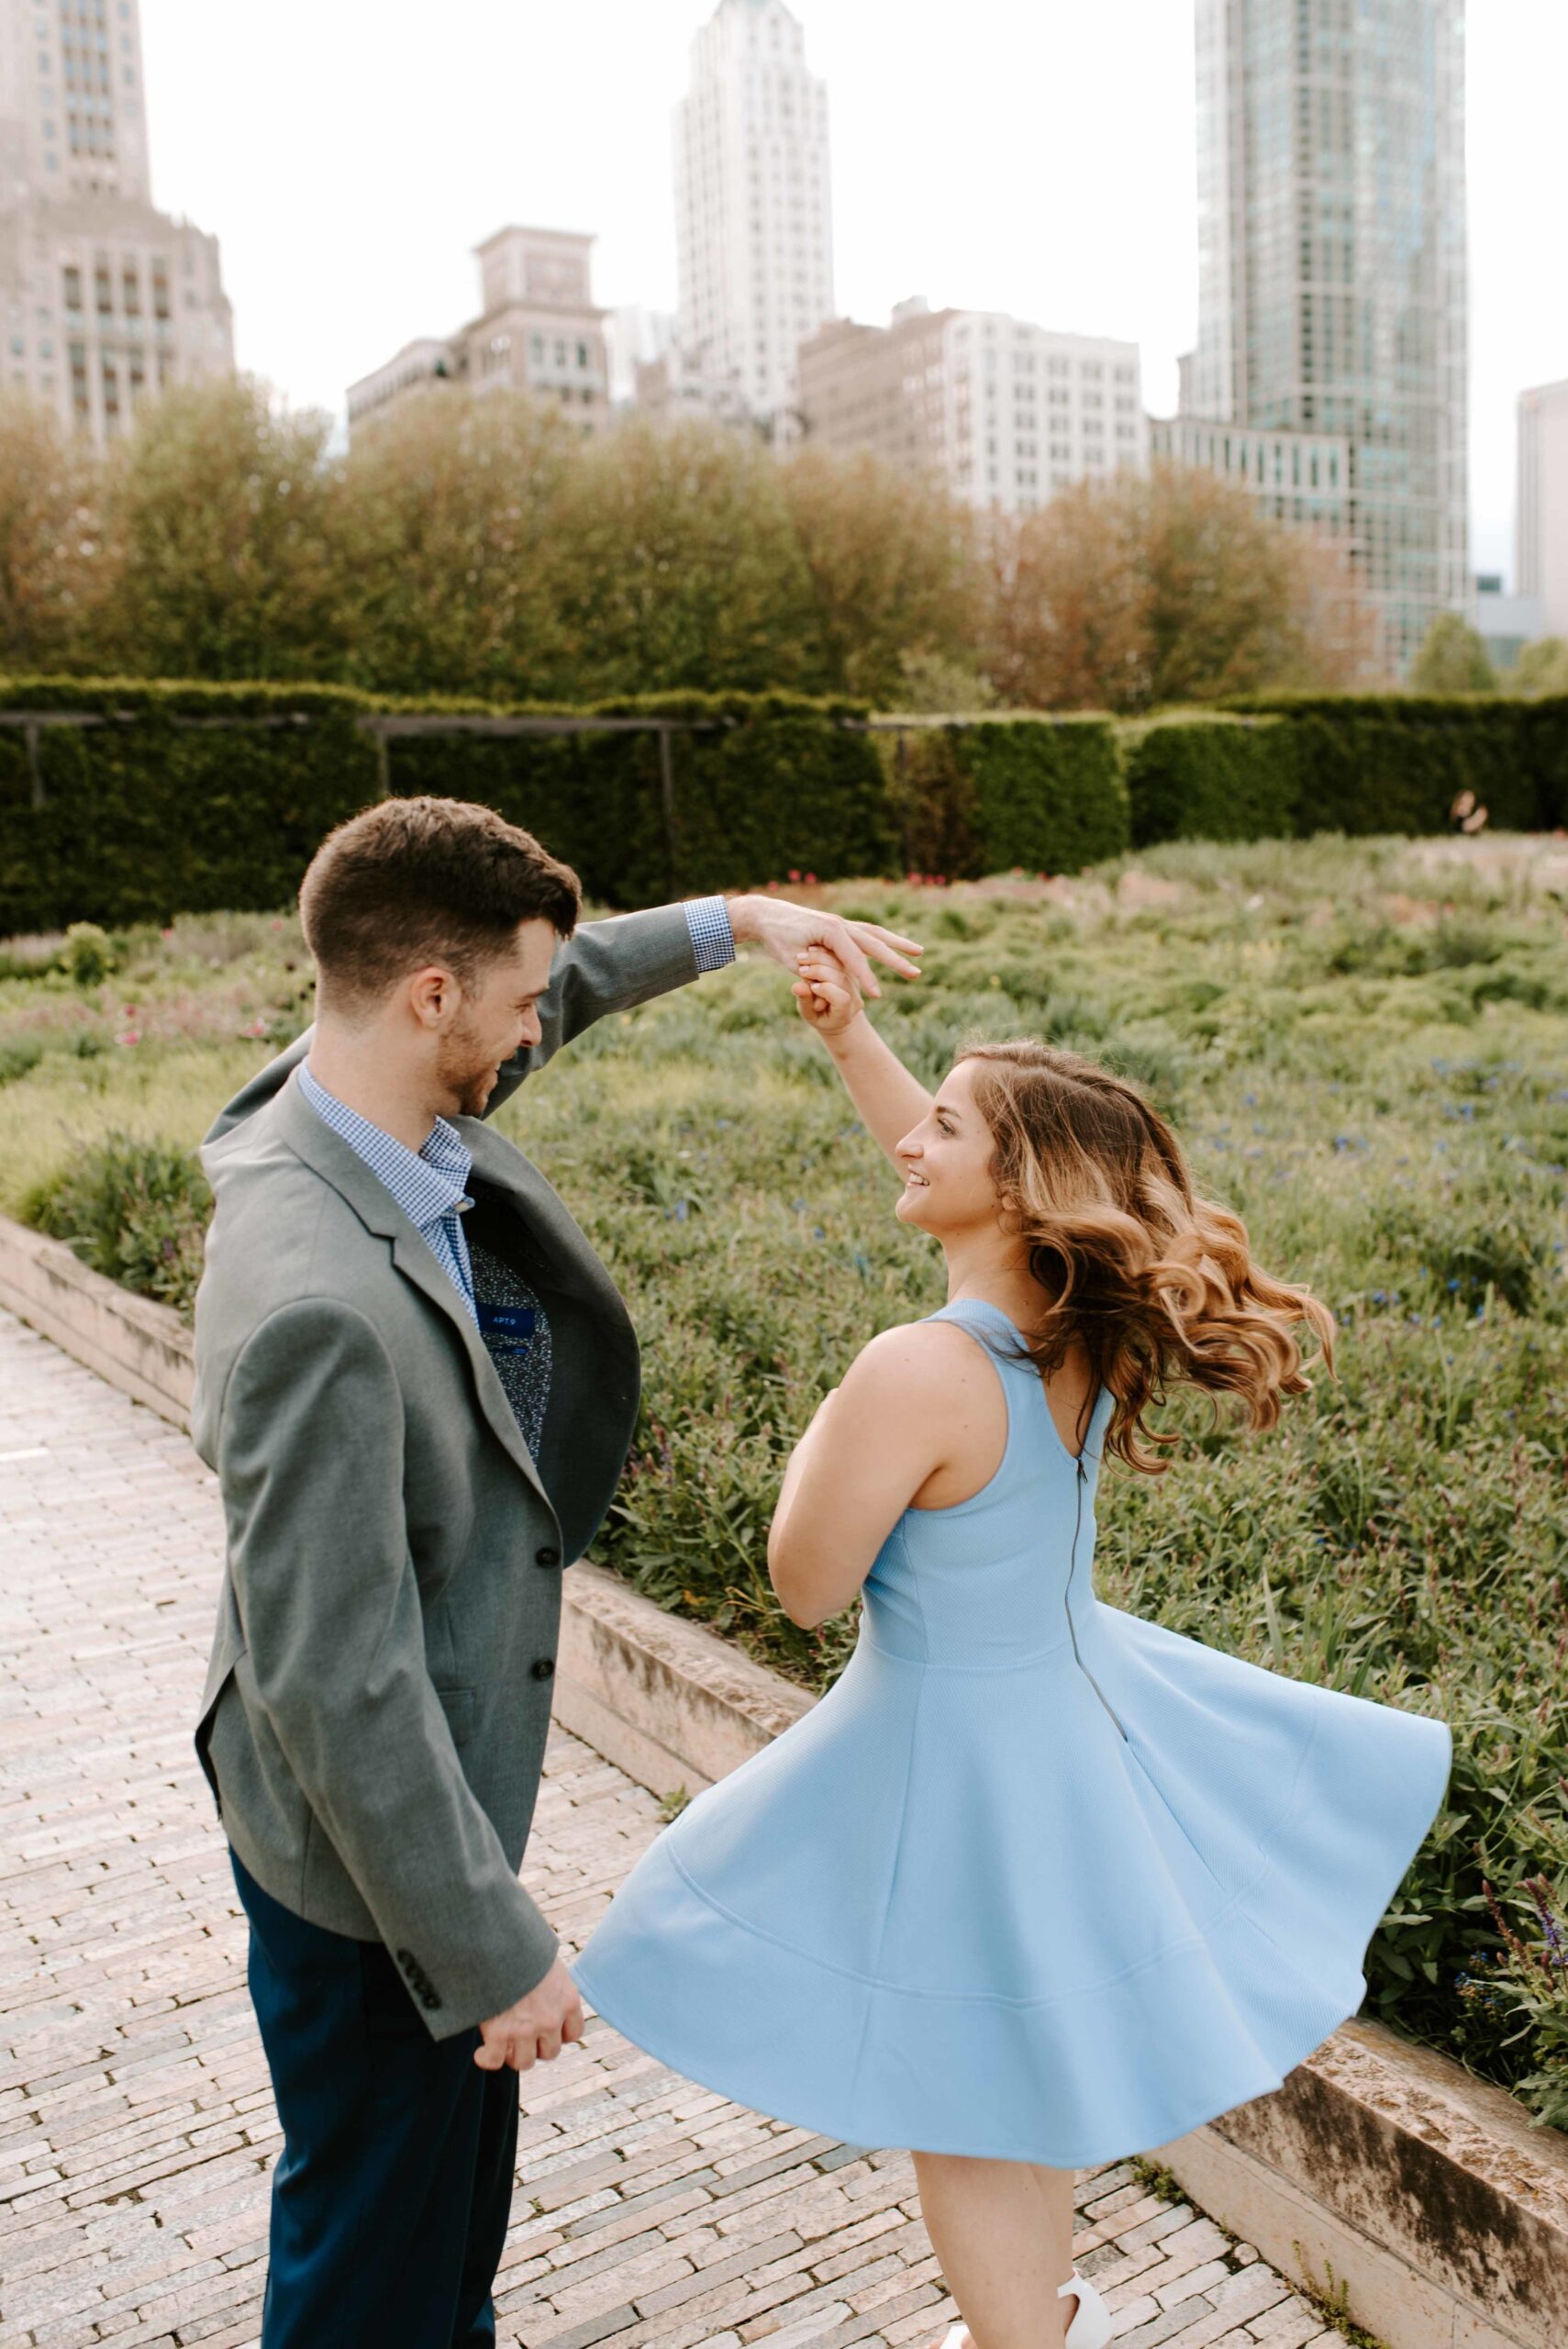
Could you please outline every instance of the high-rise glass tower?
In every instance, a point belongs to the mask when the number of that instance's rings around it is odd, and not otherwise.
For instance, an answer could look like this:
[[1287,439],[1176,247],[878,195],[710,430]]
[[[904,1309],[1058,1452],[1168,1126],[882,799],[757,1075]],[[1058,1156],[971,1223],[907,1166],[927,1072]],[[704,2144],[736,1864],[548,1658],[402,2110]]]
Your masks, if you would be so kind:
[[720,0],[712,17],[693,39],[689,91],[675,109],[674,133],[680,346],[702,375],[731,383],[759,417],[773,416],[795,406],[797,346],[834,314],[826,86],[806,67],[803,28],[782,0]]
[[1403,672],[1438,611],[1465,609],[1468,584],[1467,321],[1463,122],[1463,0],[1196,0],[1200,262],[1199,339],[1186,392],[1189,412],[1226,424],[1333,434],[1349,441],[1351,559],[1385,623],[1388,661]]

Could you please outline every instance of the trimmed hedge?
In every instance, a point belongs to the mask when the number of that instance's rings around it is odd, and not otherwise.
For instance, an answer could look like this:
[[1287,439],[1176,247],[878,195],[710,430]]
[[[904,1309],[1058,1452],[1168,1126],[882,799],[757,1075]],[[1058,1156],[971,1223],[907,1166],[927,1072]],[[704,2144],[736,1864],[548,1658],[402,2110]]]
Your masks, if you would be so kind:
[[1300,831],[1433,833],[1448,830],[1453,797],[1468,787],[1487,808],[1493,828],[1511,829],[1551,829],[1563,821],[1568,800],[1568,696],[1529,701],[1505,696],[1283,696],[1240,698],[1226,706],[1237,713],[1280,717],[1295,729],[1300,749]]
[[1300,827],[1301,774],[1299,732],[1281,718],[1194,716],[1126,725],[1122,730],[1133,846],[1140,848],[1173,838],[1231,841],[1295,836]]
[[1568,818],[1568,696],[1529,701],[1502,696],[1277,696],[1238,697],[1216,714],[1174,713],[1122,728],[1136,846],[1173,838],[1240,839],[1300,836],[1331,830],[1348,834],[1447,832],[1453,799],[1467,787],[1497,829],[1554,829]]
[[1094,717],[989,718],[957,730],[954,748],[959,766],[971,779],[982,874],[1020,867],[1054,873],[1073,871],[1125,850],[1129,841],[1128,794],[1113,721]]
[[[524,825],[576,866],[590,896],[626,907],[811,869],[823,878],[884,872],[898,848],[880,765],[869,735],[842,722],[864,718],[862,708],[788,696],[653,696],[584,712],[496,710],[476,702],[398,702],[339,689],[15,679],[0,682],[0,711],[83,712],[96,724],[40,726],[31,758],[24,729],[0,725],[0,930],[55,928],[78,918],[117,923],[214,909],[261,909],[289,902],[315,847],[333,823],[388,793],[430,793],[482,800]],[[667,718],[695,729],[672,735],[673,806],[667,814],[656,732],[517,737],[419,733],[380,741],[361,721],[377,716],[592,715]]]
[[1097,716],[1031,715],[922,724],[881,736],[890,790],[898,814],[904,868],[950,878],[972,878],[1019,866],[1031,871],[1071,872],[1123,851],[1129,842],[1127,790],[1114,722]]
[[[964,878],[1017,867],[1065,873],[1157,840],[1448,830],[1453,797],[1468,786],[1498,829],[1550,829],[1568,822],[1568,698],[1276,697],[1118,725],[1098,715],[981,717],[868,733],[864,707],[788,695],[654,696],[572,712],[539,706],[508,711],[473,701],[400,701],[338,688],[0,679],[0,710],[94,721],[0,727],[0,931],[166,918],[177,912],[264,909],[289,902],[313,851],[330,826],[389,791],[477,798],[526,826],[575,866],[592,897],[620,907],[811,872],[824,880],[913,869]],[[366,719],[612,716],[671,721],[669,795],[656,731],[548,736],[436,732],[379,738]]]

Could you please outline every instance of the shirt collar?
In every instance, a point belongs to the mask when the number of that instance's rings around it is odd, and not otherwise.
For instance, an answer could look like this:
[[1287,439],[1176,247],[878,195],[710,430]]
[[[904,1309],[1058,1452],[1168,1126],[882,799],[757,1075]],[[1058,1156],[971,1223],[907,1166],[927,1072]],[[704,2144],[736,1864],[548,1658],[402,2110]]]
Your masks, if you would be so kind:
[[418,1153],[330,1094],[302,1062],[298,1073],[300,1087],[310,1106],[366,1163],[416,1226],[423,1229],[467,1203],[467,1185],[473,1156],[454,1127],[439,1117]]

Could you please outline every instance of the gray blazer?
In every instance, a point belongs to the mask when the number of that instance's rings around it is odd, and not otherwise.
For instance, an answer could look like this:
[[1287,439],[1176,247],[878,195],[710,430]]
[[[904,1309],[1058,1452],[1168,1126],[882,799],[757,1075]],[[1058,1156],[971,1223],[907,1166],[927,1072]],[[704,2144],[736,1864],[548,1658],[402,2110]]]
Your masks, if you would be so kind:
[[[335,1932],[386,1943],[437,2041],[503,2010],[544,1977],[558,1940],[518,1880],[546,1743],[563,1567],[584,1551],[611,1503],[631,1441],[640,1392],[638,1342],[616,1286],[554,1190],[521,1152],[477,1119],[457,1119],[479,1182],[517,1213],[518,1241],[552,1320],[555,1368],[540,1450],[548,1491],[479,1335],[428,1245],[356,1152],[314,1113],[293,1079],[308,1031],[239,1092],[216,1122],[201,1154],[217,1201],[195,1308],[195,1443],[220,1482],[227,1523],[227,1561],[196,1744],[233,1849],[264,1889],[295,1913]],[[490,1108],[590,1022],[692,980],[697,970],[684,908],[678,905],[585,925],[559,951],[540,1011],[543,1042],[506,1065]]]

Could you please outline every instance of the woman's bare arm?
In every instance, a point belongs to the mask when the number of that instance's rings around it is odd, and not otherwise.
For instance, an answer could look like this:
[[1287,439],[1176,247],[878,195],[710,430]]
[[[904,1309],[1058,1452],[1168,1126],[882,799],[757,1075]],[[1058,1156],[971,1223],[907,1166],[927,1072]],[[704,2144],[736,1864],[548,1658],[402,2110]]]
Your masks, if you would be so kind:
[[864,1012],[860,993],[836,959],[823,949],[800,957],[801,976],[795,988],[803,1017],[825,1044],[865,1126],[882,1151],[895,1164],[896,1143],[929,1114],[933,1099],[873,1028]]
[[987,1448],[997,1446],[995,1373],[981,1361],[974,1341],[951,1323],[926,1322],[895,1327],[871,1341],[822,1404],[791,1455],[767,1543],[770,1577],[787,1615],[804,1628],[814,1628],[851,1604],[893,1526],[925,1485],[942,1469],[954,1468],[967,1482],[986,1473]]

